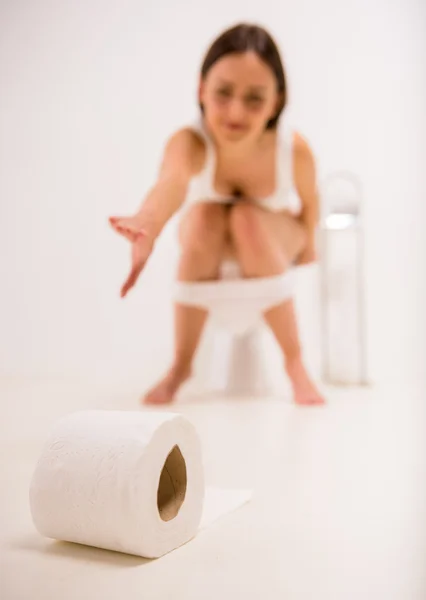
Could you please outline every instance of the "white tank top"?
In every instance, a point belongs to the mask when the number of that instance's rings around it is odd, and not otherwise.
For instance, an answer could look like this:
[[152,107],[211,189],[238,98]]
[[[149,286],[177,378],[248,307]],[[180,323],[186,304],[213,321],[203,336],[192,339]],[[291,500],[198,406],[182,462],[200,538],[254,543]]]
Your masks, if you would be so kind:
[[[274,212],[286,210],[294,214],[299,214],[301,209],[301,203],[293,185],[293,130],[287,126],[279,129],[277,138],[278,146],[276,154],[277,163],[276,167],[277,179],[277,186],[272,194],[264,198],[252,199],[255,204]],[[206,160],[202,171],[192,178],[189,185],[184,207],[186,209],[194,203],[207,202],[232,203],[232,196],[219,194],[214,190],[216,159],[215,149],[211,139],[201,121],[189,125],[204,141],[206,145]]]

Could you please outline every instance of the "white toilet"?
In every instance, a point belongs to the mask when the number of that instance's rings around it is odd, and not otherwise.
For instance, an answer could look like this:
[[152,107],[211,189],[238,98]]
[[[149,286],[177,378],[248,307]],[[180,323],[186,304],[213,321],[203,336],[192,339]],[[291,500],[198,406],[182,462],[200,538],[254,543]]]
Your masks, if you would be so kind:
[[201,354],[196,362],[196,378],[201,381],[204,391],[222,392],[228,395],[272,395],[275,387],[272,373],[273,361],[265,353],[267,338],[266,326],[263,319],[264,311],[293,296],[295,272],[290,271],[282,275],[262,278],[242,279],[237,262],[228,261],[223,264],[220,280],[211,282],[176,282],[174,300],[179,303],[208,309],[210,317],[205,332]]

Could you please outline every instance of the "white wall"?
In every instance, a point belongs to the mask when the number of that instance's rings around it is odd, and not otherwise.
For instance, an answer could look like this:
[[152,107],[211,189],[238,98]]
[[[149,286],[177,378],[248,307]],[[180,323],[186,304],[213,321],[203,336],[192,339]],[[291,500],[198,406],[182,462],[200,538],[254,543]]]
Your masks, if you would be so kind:
[[[352,0],[246,1],[216,0],[208,17],[203,3],[175,2],[160,3],[120,0],[59,2],[40,0],[32,2],[2,2],[0,18],[0,201],[0,272],[1,276],[0,375],[83,376],[148,383],[160,374],[172,354],[172,316],[169,291],[176,259],[172,224],[166,230],[137,290],[123,302],[117,295],[128,265],[128,246],[108,229],[107,215],[132,212],[154,180],[163,143],[172,130],[196,116],[195,94],[199,64],[209,43],[219,31],[238,20],[255,20],[268,27],[280,43],[289,75],[291,102],[289,116],[310,140],[317,155],[320,177],[334,169],[349,168],[362,176],[366,197],[367,273],[370,370],[373,381],[407,381],[421,376],[425,345],[422,295],[425,273],[424,231],[425,91],[425,6],[421,0]],[[302,332],[311,366],[318,371],[317,268],[309,268],[302,274],[298,296]]]

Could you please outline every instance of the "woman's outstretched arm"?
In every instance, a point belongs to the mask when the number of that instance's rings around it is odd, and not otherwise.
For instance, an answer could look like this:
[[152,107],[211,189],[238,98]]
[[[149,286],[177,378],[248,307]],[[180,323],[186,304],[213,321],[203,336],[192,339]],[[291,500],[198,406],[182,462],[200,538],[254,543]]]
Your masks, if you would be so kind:
[[184,202],[191,177],[201,169],[204,161],[204,144],[191,130],[183,129],[174,134],[166,144],[157,180],[134,215],[126,217],[114,216],[108,219],[114,230],[131,242],[131,267],[130,272],[121,290],[122,298],[134,286],[152,251],[155,241],[168,221]]

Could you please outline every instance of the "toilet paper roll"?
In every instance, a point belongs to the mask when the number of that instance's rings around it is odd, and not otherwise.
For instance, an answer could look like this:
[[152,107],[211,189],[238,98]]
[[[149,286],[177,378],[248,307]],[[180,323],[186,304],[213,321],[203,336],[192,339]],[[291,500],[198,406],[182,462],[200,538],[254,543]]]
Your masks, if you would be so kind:
[[229,491],[209,502],[209,493],[205,486],[201,444],[194,426],[184,417],[175,413],[152,412],[101,411],[96,410],[74,413],[62,419],[53,429],[45,445],[35,469],[30,486],[30,507],[34,525],[41,535],[54,539],[78,543],[150,558],[158,558],[191,540],[200,528],[205,527],[222,514],[237,507],[249,499],[250,493]]

